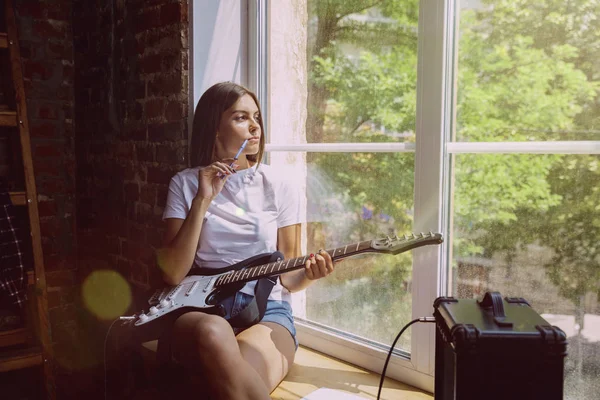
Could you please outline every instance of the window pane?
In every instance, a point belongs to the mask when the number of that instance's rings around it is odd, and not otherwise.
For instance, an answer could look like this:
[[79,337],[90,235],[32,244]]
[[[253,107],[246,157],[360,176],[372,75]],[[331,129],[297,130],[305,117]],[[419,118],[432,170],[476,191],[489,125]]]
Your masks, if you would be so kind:
[[585,0],[560,1],[548,0],[461,0],[460,29],[458,51],[458,76],[456,140],[481,142],[514,141],[600,140],[600,114],[598,84],[600,77],[600,18],[600,2]]
[[[414,167],[414,153],[318,153],[309,155],[314,159],[307,165],[307,253],[316,252],[319,248],[332,249],[361,241],[381,238],[391,234],[404,234],[411,233],[412,224]],[[411,272],[412,260],[410,251],[396,255],[368,254],[348,258],[339,263],[334,274],[318,281],[308,288],[306,294],[306,319],[374,341],[390,345],[400,328],[411,319]],[[397,347],[410,351],[410,335],[406,332]],[[303,159],[296,153],[286,153],[286,159]]]
[[453,220],[453,260],[451,294],[459,298],[480,298],[487,291],[498,291],[504,296],[523,297],[549,322],[565,331],[569,338],[568,355],[565,364],[565,399],[595,399],[600,391],[600,305],[598,296],[600,292],[600,196],[600,156],[594,155],[573,156],[553,155],[493,155],[458,155],[455,159],[455,186]]
[[416,80],[418,0],[399,0],[386,2],[333,0],[308,0],[308,100],[306,128],[306,140],[310,143],[341,142],[414,142],[416,106]]

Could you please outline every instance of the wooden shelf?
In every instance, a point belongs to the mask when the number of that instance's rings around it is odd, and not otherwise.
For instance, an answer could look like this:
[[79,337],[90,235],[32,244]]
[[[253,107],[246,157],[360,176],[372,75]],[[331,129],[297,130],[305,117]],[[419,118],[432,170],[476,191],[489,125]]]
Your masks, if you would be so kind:
[[14,370],[26,368],[40,365],[43,363],[43,359],[41,351],[39,347],[32,347],[26,348],[0,352],[0,372],[4,372]]
[[0,126],[6,126],[13,127],[17,126],[17,115],[16,111],[0,111]]
[[26,194],[24,191],[15,191],[9,193],[13,205],[27,205]]
[[6,331],[0,331],[0,348],[5,347],[26,343],[28,339],[28,332],[26,328],[19,328],[15,329]]
[[7,33],[0,32],[0,48],[8,48],[8,40]]

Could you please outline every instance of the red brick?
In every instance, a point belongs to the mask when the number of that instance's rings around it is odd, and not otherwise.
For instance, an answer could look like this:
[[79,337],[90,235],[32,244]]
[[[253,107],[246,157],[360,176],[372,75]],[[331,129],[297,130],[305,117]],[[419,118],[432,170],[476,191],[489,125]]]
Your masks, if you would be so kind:
[[54,216],[50,217],[46,217],[40,220],[40,229],[43,235],[50,236],[57,236],[60,229],[59,220]]
[[38,138],[42,138],[46,139],[50,138],[54,139],[59,137],[59,132],[57,123],[44,122],[30,121],[30,134],[33,139]]
[[150,185],[146,184],[141,187],[140,195],[139,200],[140,198],[140,201],[148,204],[153,205],[156,203],[156,188]]
[[124,157],[130,159],[133,157],[134,149],[134,147],[132,143],[124,142],[119,142],[116,147],[115,155],[118,157]]
[[181,94],[183,90],[183,80],[182,76],[181,71],[170,74],[163,74],[156,76],[148,82],[148,94],[151,96],[166,96],[170,94]]
[[65,21],[42,19],[37,19],[33,21],[33,34],[34,36],[42,38],[46,40],[54,38],[59,39],[67,39],[67,29],[68,23]]
[[126,183],[124,187],[124,200],[130,202],[134,202],[139,200],[139,185],[136,183]]
[[51,199],[47,200],[41,201],[38,202],[38,208],[39,216],[42,217],[55,216],[57,212],[56,204],[55,200]]
[[51,271],[46,274],[46,281],[48,287],[66,287],[75,286],[76,282],[75,270],[60,270],[58,271]]
[[138,33],[148,30],[155,29],[160,23],[160,16],[159,9],[155,8],[156,9],[145,10],[139,15],[135,18],[134,27],[135,32]]
[[48,7],[48,18],[51,19],[67,22],[71,22],[71,7],[64,3],[62,4],[54,2],[51,7]]
[[123,179],[125,180],[142,182],[146,181],[147,175],[147,171],[145,166],[141,165],[134,165],[133,163],[125,166],[123,173]]
[[47,56],[49,58],[59,59],[66,60],[73,60],[73,49],[71,44],[67,42],[61,41],[51,40],[46,42]]
[[153,55],[148,55],[143,58],[140,63],[141,65],[141,72],[147,74],[161,72],[161,64],[163,56],[160,54],[151,54]]
[[144,107],[145,109],[146,118],[150,119],[162,117],[164,111],[165,105],[165,100],[162,98],[156,98],[154,99],[147,100]]
[[136,144],[135,148],[136,160],[139,162],[154,162],[155,158],[154,155],[155,149],[155,145],[147,143],[143,143],[141,144]]
[[38,105],[37,114],[37,118],[42,119],[48,119],[55,120],[58,118],[59,110],[62,108],[58,104],[47,103]]
[[61,294],[59,290],[48,290],[47,293],[47,305],[49,309],[55,308],[61,305],[62,305],[62,299]]
[[160,11],[160,25],[164,27],[169,25],[183,23],[187,23],[187,5],[178,3],[172,3],[161,6]]
[[36,175],[44,175],[57,176],[63,171],[64,167],[60,159],[54,157],[52,158],[36,159],[35,164],[35,171],[34,171]]
[[58,194],[64,195],[66,192],[66,187],[64,181],[61,179],[52,178],[48,178],[43,180],[37,184],[38,194],[41,194],[51,196]]
[[54,144],[50,145],[46,144],[38,144],[34,146],[33,152],[34,158],[45,157],[56,157],[58,162],[60,157],[62,154],[61,150],[58,144]]
[[148,272],[148,266],[143,264],[139,262],[131,262],[129,267],[131,272],[130,276],[132,281],[143,285],[147,285],[149,281]]
[[148,141],[153,142],[178,141],[183,139],[183,128],[181,122],[168,122],[170,123],[158,124],[153,124],[148,126]]
[[158,187],[157,188],[157,206],[162,207],[166,206],[166,200],[168,192],[168,186],[166,185],[162,185]]
[[156,161],[160,163],[164,163],[174,165],[182,165],[186,164],[187,148],[176,144],[173,146],[165,146],[167,145],[158,146],[156,152]]
[[28,60],[23,61],[24,66],[23,71],[24,76],[30,79],[34,80],[36,79],[41,80],[45,80],[49,79],[52,75],[52,71],[45,63],[32,61]]
[[36,19],[40,19],[45,17],[47,12],[46,7],[39,2],[20,2],[18,5],[18,13],[20,17],[30,17]]
[[186,104],[179,101],[170,101],[167,105],[165,112],[165,116],[167,121],[172,121],[181,120],[184,116],[184,110]]
[[148,166],[148,182],[150,183],[165,184],[169,184],[171,177],[178,171],[174,168],[171,168]]

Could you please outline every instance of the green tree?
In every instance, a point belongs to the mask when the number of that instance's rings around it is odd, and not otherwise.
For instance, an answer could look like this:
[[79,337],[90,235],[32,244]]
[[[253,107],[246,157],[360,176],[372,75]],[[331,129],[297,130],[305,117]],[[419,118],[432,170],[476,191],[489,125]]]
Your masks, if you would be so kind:
[[[462,32],[461,45],[467,46],[460,66],[471,65],[471,70],[462,68],[459,96],[474,96],[480,101],[480,108],[459,109],[459,139],[464,140],[563,140],[592,139],[597,136],[600,119],[598,88],[600,45],[599,26],[600,2],[587,0],[567,1],[542,0],[516,1],[485,1],[485,8],[460,15],[468,29]],[[468,187],[461,188],[465,206],[484,211],[491,208],[469,202],[476,188],[498,190],[489,194],[490,201],[509,203],[519,195],[523,200],[512,203],[512,211],[499,217],[494,210],[490,219],[469,215],[460,223],[464,230],[469,220],[476,221],[472,231],[486,232],[471,242],[479,249],[485,249],[487,256],[496,251],[505,251],[510,259],[519,248],[531,243],[538,243],[551,248],[553,261],[546,266],[550,278],[564,296],[578,305],[582,295],[590,292],[600,294],[600,249],[595,244],[600,238],[600,208],[600,196],[595,184],[598,180],[598,156],[521,156],[499,157],[513,166],[512,186],[496,185],[499,177],[491,175],[502,171],[497,168],[487,168],[489,157],[473,156],[471,161],[464,160],[464,168],[485,169],[490,176],[474,180],[469,174]],[[538,162],[533,170],[526,169],[530,162]],[[531,184],[531,180],[539,180],[539,185]],[[530,196],[534,189],[539,195]]]
[[[567,140],[590,137],[599,124],[598,87],[600,46],[599,25],[600,6],[597,1],[519,0],[484,1],[481,9],[461,12],[460,52],[458,77],[456,137],[463,141]],[[550,276],[568,298],[575,299],[584,292],[598,289],[584,277],[597,276],[599,270],[597,246],[586,247],[589,232],[598,241],[598,192],[591,189],[598,157],[579,156],[566,167],[566,157],[529,155],[462,155],[457,158],[454,219],[460,239],[455,242],[457,255],[482,254],[486,256],[503,249],[511,254],[525,244],[543,241],[556,255],[554,264],[548,266]],[[396,140],[388,133],[414,131],[415,122],[418,1],[414,0],[376,1],[309,1],[310,44],[309,61],[310,72],[307,141],[387,142]],[[363,237],[382,226],[362,219],[363,207],[392,217],[398,231],[406,231],[411,222],[414,158],[406,154],[336,154],[312,155],[311,160],[354,211],[355,228]],[[558,229],[561,224],[576,225],[577,229]],[[377,17],[370,19],[352,18],[366,14]],[[354,54],[347,54],[347,45],[354,45]],[[582,193],[581,186],[588,185],[590,192]]]

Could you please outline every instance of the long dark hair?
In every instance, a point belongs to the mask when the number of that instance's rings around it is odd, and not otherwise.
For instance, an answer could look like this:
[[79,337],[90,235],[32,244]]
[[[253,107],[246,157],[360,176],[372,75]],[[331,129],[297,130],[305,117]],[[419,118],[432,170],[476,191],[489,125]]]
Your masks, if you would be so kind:
[[239,98],[247,94],[251,96],[255,102],[261,116],[258,121],[261,131],[259,146],[259,151],[255,154],[246,156],[249,161],[259,163],[263,156],[265,143],[265,134],[259,102],[255,94],[244,86],[231,82],[221,82],[212,86],[204,92],[197,104],[194,115],[192,130],[190,153],[190,161],[192,167],[205,166],[214,162],[213,158],[217,131],[221,120],[222,114],[237,102]]

